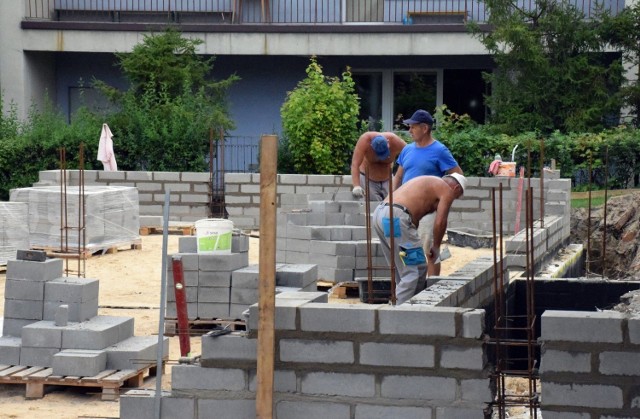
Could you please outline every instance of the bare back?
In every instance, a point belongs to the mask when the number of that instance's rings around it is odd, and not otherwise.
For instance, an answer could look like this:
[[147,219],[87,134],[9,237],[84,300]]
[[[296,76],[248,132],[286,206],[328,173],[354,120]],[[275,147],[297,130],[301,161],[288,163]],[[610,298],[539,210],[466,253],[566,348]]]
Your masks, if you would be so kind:
[[[414,224],[417,225],[424,215],[434,212],[442,202],[449,205],[455,198],[453,191],[447,182],[436,176],[419,176],[403,184],[400,188],[393,192],[393,203],[402,205],[407,208],[412,215]],[[389,202],[389,196],[385,201]]]

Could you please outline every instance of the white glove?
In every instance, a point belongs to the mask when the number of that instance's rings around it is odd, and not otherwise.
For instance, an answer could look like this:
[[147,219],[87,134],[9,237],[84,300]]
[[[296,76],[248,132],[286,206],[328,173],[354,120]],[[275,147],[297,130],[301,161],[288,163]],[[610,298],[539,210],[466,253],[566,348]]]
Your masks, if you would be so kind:
[[358,186],[357,186],[353,188],[352,193],[353,197],[356,198],[362,198],[364,195],[364,191],[362,187]]

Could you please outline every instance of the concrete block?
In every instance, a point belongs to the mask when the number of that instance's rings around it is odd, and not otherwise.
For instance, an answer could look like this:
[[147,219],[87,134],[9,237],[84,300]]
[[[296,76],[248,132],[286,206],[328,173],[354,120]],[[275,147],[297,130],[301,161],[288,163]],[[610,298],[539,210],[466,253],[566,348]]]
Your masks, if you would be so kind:
[[242,319],[244,318],[243,313],[249,309],[251,305],[239,304],[233,304],[233,303],[229,305],[229,318],[232,319]]
[[447,419],[451,418],[462,419],[471,419],[484,418],[485,416],[483,411],[485,406],[479,406],[476,408],[465,407],[449,406],[443,407],[436,407],[436,419]]
[[43,320],[43,301],[25,300],[5,299],[4,315],[10,318],[29,320]]
[[[307,303],[307,300],[298,300],[294,299],[288,300],[280,300],[276,299],[275,314],[274,313],[275,321],[275,330],[296,330],[296,320],[298,313],[297,308]],[[256,330],[258,327],[258,320],[259,316],[258,305],[254,304],[249,307],[250,313],[248,325],[249,325],[249,329]]]
[[204,368],[193,365],[176,365],[172,367],[172,390],[215,390],[236,391],[245,390],[248,384],[245,377],[245,373],[242,369],[222,368]]
[[25,279],[14,279],[6,278],[4,299],[27,300],[31,300],[40,301],[44,299],[44,281]]
[[[183,271],[183,278],[185,286],[190,287],[195,287],[199,286],[199,280],[200,278],[199,271],[195,270],[193,271]],[[167,275],[167,283],[170,287],[174,285],[175,281],[174,280],[173,272],[168,270]]]
[[461,397],[463,401],[479,402],[488,404],[492,402],[493,398],[491,385],[488,379],[462,379],[460,383]]
[[178,238],[178,249],[179,253],[197,253],[197,236],[183,236]]
[[398,306],[387,306],[381,307],[378,311],[380,333],[392,335],[399,334],[429,336],[445,336],[454,337],[456,333],[455,320],[456,315],[460,309],[444,307],[432,307],[417,305],[410,305],[405,304]]
[[69,306],[66,304],[62,304],[55,310],[54,319],[54,324],[59,327],[67,326],[67,325],[69,321]]
[[205,287],[201,286],[197,288],[197,302],[202,303],[220,303],[229,304],[230,300],[230,292],[232,292],[232,289],[225,287]]
[[546,419],[591,419],[591,415],[588,413],[577,413],[562,411],[555,411],[549,410],[544,405],[541,409],[542,416]]
[[640,342],[640,317],[636,317],[634,318],[628,319],[628,326],[630,342],[634,344],[639,344]]
[[347,403],[330,402],[324,401],[320,402],[298,401],[280,401],[275,404],[276,417],[279,419],[301,419],[299,418],[312,419],[341,418],[349,418],[351,414],[351,406]]
[[250,265],[246,267],[236,270],[231,273],[231,283],[233,288],[245,288],[256,289],[258,288],[259,274],[259,270],[258,265]]
[[203,287],[224,287],[228,288],[231,287],[232,282],[232,276],[234,271],[198,271],[197,285]]
[[541,353],[540,373],[543,375],[549,372],[561,372],[584,373],[589,373],[591,370],[591,354],[586,352],[570,351],[566,351],[546,349]]
[[398,367],[432,368],[435,364],[435,349],[433,345],[413,344],[389,343],[365,342],[360,345],[360,356],[359,363],[362,365],[368,365]]
[[55,320],[56,313],[61,305],[67,306],[68,316],[69,321],[78,322],[86,321],[98,315],[98,298],[96,297],[95,299],[87,301],[81,302],[48,301],[44,302],[43,320]]
[[289,264],[278,268],[276,271],[276,284],[279,286],[286,286],[303,288],[312,283],[316,282],[318,278],[318,269],[316,264]]
[[257,339],[249,339],[238,333],[233,333],[226,335],[218,336],[214,337],[206,334],[201,337],[201,363],[203,367],[212,366],[221,361],[231,360],[256,361],[257,355]]
[[301,383],[301,393],[305,394],[337,396],[352,397],[374,397],[376,392],[375,390],[376,384],[375,375],[371,374],[341,373],[327,372],[310,372],[302,374]]
[[233,271],[248,266],[248,254],[244,253],[232,253],[230,254],[222,254],[218,255],[214,254],[198,254],[198,267],[199,271]]
[[400,406],[370,405],[371,404],[357,404],[355,407],[355,419],[385,419],[394,418],[413,419],[432,418],[431,407]]
[[338,364],[349,364],[355,362],[354,349],[354,343],[346,341],[325,341],[290,339],[280,339],[280,346],[279,359],[283,362],[300,362]]
[[[297,384],[296,373],[292,371],[274,370],[274,383],[273,385],[274,391],[280,392],[284,392],[293,393],[297,391]],[[249,387],[249,391],[256,392],[257,389],[256,372],[254,369],[249,371],[250,378]]]
[[640,376],[640,353],[636,352],[620,352],[606,351],[599,354],[600,363],[599,364],[599,370],[601,374],[607,375]]
[[278,294],[278,290],[282,289],[284,288],[278,287],[276,289],[276,305],[285,300],[305,300],[306,302],[327,303],[328,301],[328,292],[312,291],[311,292],[305,291],[284,291]]
[[0,336],[0,365],[20,365],[20,352],[22,344],[20,337],[6,336]]
[[561,311],[550,310],[546,310],[541,317],[541,341],[601,342],[616,343],[622,343],[623,339],[622,324],[625,314],[613,311],[593,312]]
[[77,303],[97,300],[99,295],[99,281],[95,279],[68,277],[60,277],[47,282],[45,285],[45,290],[44,297],[45,301],[61,302],[66,303]]
[[[155,390],[135,389],[128,391],[120,396],[120,419],[156,419],[155,414]],[[195,419],[195,407],[196,399],[185,397],[172,396],[170,392],[163,392],[161,398],[161,419],[173,419],[178,418],[191,419]]]
[[[187,286],[183,288],[185,294],[187,303],[197,303],[198,299],[198,293],[200,288],[196,286]],[[167,293],[166,296],[167,302],[171,302],[175,303],[176,299],[176,291],[175,286],[171,286],[171,287],[167,289]]]
[[[229,310],[230,306],[229,303],[208,303],[197,303],[197,316],[201,319],[217,319],[222,318],[224,319],[229,317]],[[192,313],[191,309],[189,307],[189,313]]]
[[52,357],[61,350],[58,348],[36,347],[30,347],[22,346],[20,350],[20,365],[27,366],[31,366],[52,367]]
[[458,347],[450,345],[444,345],[441,349],[440,367],[450,369],[483,370],[487,362],[485,354],[483,350],[480,346],[474,348]]
[[[106,368],[120,370],[129,369],[138,370],[146,366],[157,362],[158,339],[157,336],[132,336],[106,348]],[[162,341],[162,352],[165,356],[169,356],[169,338],[163,336]]]
[[134,321],[133,317],[127,317],[105,316],[100,316],[94,317],[87,321],[70,325],[63,329],[62,336],[62,349],[87,349],[100,350],[115,344],[120,341],[133,336],[133,327]]
[[419,376],[391,375],[382,377],[380,389],[380,396],[387,398],[451,401],[456,400],[456,379],[444,377]]
[[243,304],[248,306],[258,302],[259,296],[258,289],[248,289],[238,288],[232,287],[230,294],[230,302],[233,304]]
[[15,260],[11,259],[7,261],[6,279],[22,279],[46,282],[62,276],[63,272],[63,259],[48,259],[43,262],[38,262],[22,260]]
[[[168,301],[165,308],[165,316],[171,318],[177,318],[177,313],[176,306],[175,302]],[[198,304],[195,302],[187,302],[187,311],[189,319],[194,319],[198,317]]]
[[60,376],[79,376],[77,377],[93,376],[106,369],[106,351],[100,350],[66,349],[55,354],[52,358],[52,363],[53,375]]
[[204,399],[197,399],[198,414],[197,419],[208,419],[212,417],[211,412],[215,412],[215,417],[226,418],[251,418],[256,417],[256,403],[255,399],[230,400]]
[[250,241],[248,235],[239,233],[235,231],[232,237],[232,243],[231,252],[234,253],[249,252],[249,247]]
[[301,319],[301,330],[306,331],[324,331],[339,332],[362,333],[371,333],[375,331],[375,314],[379,306],[361,305],[331,305],[319,303],[308,303],[299,308]]
[[37,320],[21,319],[7,318],[5,317],[2,322],[3,331],[2,335],[7,336],[20,337],[24,326],[34,323]]
[[24,326],[22,329],[22,341],[24,346],[33,347],[42,347],[57,348],[60,350],[62,347],[62,333],[65,328],[58,326],[52,321],[40,321]]
[[484,331],[485,319],[485,310],[474,309],[476,310],[468,311],[463,314],[463,326],[462,337],[467,338],[480,339],[483,335]]
[[545,407],[560,406],[574,406],[583,408],[587,407],[603,409],[621,409],[623,406],[623,392],[621,388],[611,385],[584,385],[572,383],[573,384],[560,384],[546,381],[542,387],[542,397]]

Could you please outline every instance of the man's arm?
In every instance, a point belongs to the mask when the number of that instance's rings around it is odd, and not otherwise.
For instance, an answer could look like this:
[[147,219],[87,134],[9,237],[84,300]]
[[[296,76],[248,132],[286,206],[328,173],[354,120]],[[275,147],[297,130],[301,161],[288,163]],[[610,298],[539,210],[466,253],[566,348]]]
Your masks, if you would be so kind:
[[393,189],[394,191],[398,189],[402,183],[403,173],[403,168],[402,166],[398,166],[398,167],[392,181]]
[[456,166],[456,167],[450,169],[446,171],[446,175],[447,174],[457,173],[464,176],[464,174],[460,166]]
[[450,191],[448,185],[446,185],[447,189],[444,193],[442,193],[437,207],[436,218],[434,223],[433,236],[433,247],[439,250],[445,233],[447,228],[448,214],[453,201],[453,195]]

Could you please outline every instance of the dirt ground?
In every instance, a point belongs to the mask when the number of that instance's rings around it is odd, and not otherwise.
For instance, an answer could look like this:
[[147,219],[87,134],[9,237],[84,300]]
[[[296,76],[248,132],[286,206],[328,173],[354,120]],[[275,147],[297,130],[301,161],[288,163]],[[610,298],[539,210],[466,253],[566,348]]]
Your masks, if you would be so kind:
[[[86,260],[84,265],[85,277],[100,279],[99,310],[100,315],[129,316],[135,318],[135,336],[158,335],[159,329],[160,285],[161,281],[163,236],[158,235],[141,236],[142,242],[141,249],[120,251],[116,253],[94,256]],[[31,419],[35,417],[60,418],[119,418],[119,401],[101,401],[99,389],[75,387],[49,386],[44,398],[36,400],[24,400],[25,385],[0,385],[0,418]],[[479,256],[492,254],[490,249],[474,249],[450,246],[452,257],[442,263],[442,275],[447,275],[455,271]],[[178,337],[170,337],[170,346],[169,362],[162,379],[162,389],[171,389],[171,365],[176,363],[180,355]],[[250,238],[249,263],[258,263],[259,247],[259,239]],[[0,274],[0,318],[3,314],[4,306],[5,272]],[[177,252],[179,235],[168,235],[168,254]],[[192,337],[191,342],[192,353],[196,354],[200,353],[200,337]],[[76,259],[67,262],[69,270],[75,272],[83,268]],[[143,387],[155,389],[155,377],[146,377]],[[359,303],[357,299],[331,299],[337,303]]]

